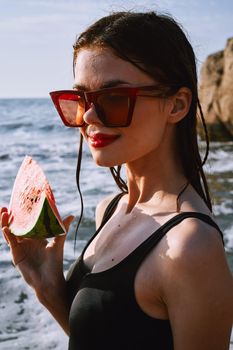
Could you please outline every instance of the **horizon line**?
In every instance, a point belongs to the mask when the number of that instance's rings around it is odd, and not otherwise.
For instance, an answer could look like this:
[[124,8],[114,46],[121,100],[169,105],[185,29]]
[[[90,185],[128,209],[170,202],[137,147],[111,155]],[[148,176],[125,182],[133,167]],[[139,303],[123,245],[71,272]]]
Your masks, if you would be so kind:
[[50,97],[48,96],[0,96],[0,100],[7,99],[50,99]]

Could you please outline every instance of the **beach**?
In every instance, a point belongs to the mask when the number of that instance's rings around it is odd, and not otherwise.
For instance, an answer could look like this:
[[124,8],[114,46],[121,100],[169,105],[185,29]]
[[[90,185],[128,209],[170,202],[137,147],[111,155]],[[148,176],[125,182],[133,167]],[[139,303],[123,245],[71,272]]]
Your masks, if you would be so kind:
[[[79,136],[77,130],[64,128],[57,116],[49,99],[1,99],[0,104],[0,137],[1,141],[0,158],[0,206],[8,206],[15,177],[19,167],[25,155],[30,155],[41,165],[52,187],[59,211],[62,217],[72,214],[77,218],[72,225],[65,244],[64,259],[64,270],[66,275],[70,265],[78,256],[86,241],[95,232],[95,207],[100,200],[111,193],[118,192],[113,180],[109,174],[109,169],[96,167],[86,147],[84,147],[81,177],[81,186],[84,202],[84,217],[78,233],[77,246],[75,253],[73,247],[75,226],[80,215],[80,201],[76,185],[75,177]],[[66,335],[48,313],[37,301],[32,289],[25,284],[17,270],[12,265],[8,246],[0,235],[0,346],[0,350],[48,349],[67,350],[68,339]],[[210,188],[214,206],[213,210],[217,221],[224,234],[225,249],[229,266],[233,274],[233,142],[222,143],[216,142],[210,145],[210,156],[205,168],[210,184]],[[205,149],[204,143],[200,140],[200,145],[203,154]],[[230,349],[233,350],[233,338]]]

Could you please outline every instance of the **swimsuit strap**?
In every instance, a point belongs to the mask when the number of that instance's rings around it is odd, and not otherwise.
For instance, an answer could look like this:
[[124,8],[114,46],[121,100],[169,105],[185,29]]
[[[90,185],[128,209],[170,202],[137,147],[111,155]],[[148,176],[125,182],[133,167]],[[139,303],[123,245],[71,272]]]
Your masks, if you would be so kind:
[[[217,229],[217,230],[220,234],[223,241],[223,234],[219,227],[213,220],[209,215],[198,212],[193,212],[187,211],[189,212],[182,212],[171,219],[162,226],[165,230],[167,232],[174,226],[185,219],[186,218],[190,217],[197,218],[207,223],[213,227]],[[113,214],[121,198],[121,197],[126,193],[122,192],[118,194],[117,194],[108,205],[105,210],[101,223],[100,227],[101,229],[110,218]],[[99,233],[100,229],[98,229]]]
[[161,235],[162,233],[163,235],[169,231],[172,228],[182,221],[187,218],[195,218],[200,219],[200,220],[205,222],[213,227],[220,233],[220,234],[223,241],[223,234],[219,227],[209,215],[200,212],[196,212],[188,211],[186,212],[182,212],[172,218],[165,223],[165,224],[160,227],[161,231]]
[[113,214],[117,207],[118,203],[122,197],[124,194],[125,196],[125,192],[120,192],[122,193],[117,194],[111,201],[106,208],[104,213],[103,216],[100,227],[102,228],[104,225],[110,218]]
[[[224,246],[223,234],[218,226],[211,217],[205,214],[198,212],[181,212],[169,220],[152,234],[152,235],[142,243],[142,246],[148,244],[148,248],[156,245],[163,237],[169,230],[178,224],[186,218],[197,218],[207,223],[216,229],[220,233],[222,240]],[[108,205],[105,210],[102,220],[101,224],[92,237],[89,239],[84,248],[81,255],[82,260],[84,253],[89,245],[92,241],[98,234],[106,223],[111,217],[116,209],[117,205],[122,197],[125,193],[121,192],[114,197]],[[140,249],[140,246],[137,248]]]
[[93,235],[90,238],[86,243],[81,254],[80,258],[82,261],[83,257],[83,256],[87,248],[94,238],[96,237],[103,227],[113,214],[116,208],[118,203],[121,198],[125,193],[123,192],[119,193],[111,200],[111,201],[106,208],[100,225]]
[[166,234],[167,232],[187,218],[196,218],[200,220],[205,222],[213,227],[220,233],[222,240],[223,246],[224,244],[223,234],[218,226],[208,215],[198,212],[181,212],[169,220],[155,231],[144,241],[126,258],[130,260],[130,266],[132,266],[135,274],[138,267],[145,257],[160,241]]

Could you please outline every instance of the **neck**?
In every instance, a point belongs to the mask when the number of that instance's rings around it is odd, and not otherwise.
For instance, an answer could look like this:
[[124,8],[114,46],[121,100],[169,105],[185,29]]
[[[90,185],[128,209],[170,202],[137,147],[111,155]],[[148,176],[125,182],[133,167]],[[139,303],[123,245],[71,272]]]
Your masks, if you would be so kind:
[[158,152],[153,152],[148,154],[141,159],[139,159],[133,162],[126,164],[126,171],[129,194],[128,195],[128,205],[127,212],[130,212],[137,203],[151,203],[154,208],[158,207],[160,211],[163,208],[167,208],[171,207],[175,210],[176,201],[177,197],[187,182],[182,170],[182,167],[178,159],[174,156],[174,152],[164,154],[161,150]]

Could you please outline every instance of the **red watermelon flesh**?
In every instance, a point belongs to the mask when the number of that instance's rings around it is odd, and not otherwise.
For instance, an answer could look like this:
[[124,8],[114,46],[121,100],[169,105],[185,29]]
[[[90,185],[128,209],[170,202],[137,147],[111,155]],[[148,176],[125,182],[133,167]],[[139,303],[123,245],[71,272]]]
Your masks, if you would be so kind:
[[56,205],[52,190],[41,167],[30,156],[26,156],[23,161],[20,167],[14,183],[9,207],[12,217],[12,221],[9,226],[12,233],[18,236],[42,239],[52,237],[66,233],[66,231]]

